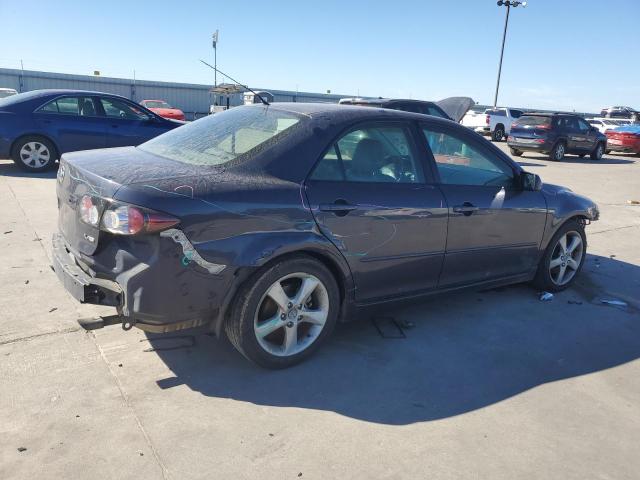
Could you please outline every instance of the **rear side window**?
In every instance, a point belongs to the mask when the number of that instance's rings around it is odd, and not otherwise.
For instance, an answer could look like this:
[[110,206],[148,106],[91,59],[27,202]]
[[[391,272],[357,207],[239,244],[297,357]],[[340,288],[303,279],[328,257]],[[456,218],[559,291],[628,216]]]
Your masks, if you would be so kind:
[[94,101],[91,97],[62,97],[48,103],[39,109],[38,112],[63,114],[73,116],[96,116],[97,114]]
[[410,143],[410,135],[405,128],[398,126],[372,126],[361,128],[347,133],[334,144],[320,161],[309,178],[316,180],[382,183],[419,183],[425,181],[422,174]]
[[512,108],[511,113],[512,118],[518,118],[522,116],[523,114],[523,112],[519,110],[513,110]]
[[498,109],[499,110],[488,110],[484,113],[491,115],[496,116],[506,116],[506,112],[507,111]]
[[259,106],[241,106],[203,118],[165,133],[139,146],[141,150],[183,163],[206,166],[219,166],[234,161],[239,161],[251,158],[272,144],[290,134],[293,129],[304,120],[303,116],[261,105]]

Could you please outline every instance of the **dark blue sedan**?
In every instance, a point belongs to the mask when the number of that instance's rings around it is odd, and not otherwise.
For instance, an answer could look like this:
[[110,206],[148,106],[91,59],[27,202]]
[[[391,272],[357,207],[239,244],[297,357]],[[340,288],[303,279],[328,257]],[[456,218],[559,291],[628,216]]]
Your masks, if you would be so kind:
[[162,133],[180,126],[182,122],[165,119],[138,104],[120,96],[97,92],[73,90],[36,90],[0,99],[0,158],[12,158],[17,165],[27,171],[36,172],[51,168],[63,153],[74,151],[111,147],[136,146]]

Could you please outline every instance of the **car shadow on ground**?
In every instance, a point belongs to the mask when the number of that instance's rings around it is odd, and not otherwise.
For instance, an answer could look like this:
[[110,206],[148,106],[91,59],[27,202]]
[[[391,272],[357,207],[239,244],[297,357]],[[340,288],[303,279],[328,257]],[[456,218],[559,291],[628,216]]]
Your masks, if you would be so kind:
[[55,178],[57,174],[57,168],[58,164],[56,163],[55,167],[46,171],[40,173],[36,173],[28,172],[16,166],[14,162],[10,160],[0,160],[0,176],[15,177],[38,178]]
[[[574,155],[569,155],[564,157],[564,159],[560,162],[567,163],[594,164],[616,165],[617,164],[632,164],[637,162],[638,158],[633,156],[628,156],[628,158],[622,158],[618,157],[614,158],[608,156],[604,156],[599,160],[592,160],[588,155],[582,158]],[[518,157],[518,158],[547,161],[552,162],[547,155],[532,154],[530,153],[525,157]],[[515,160],[522,165],[524,165],[519,160]]]
[[[604,370],[638,359],[640,355],[640,323],[633,307],[623,309],[602,305],[598,299],[601,294],[591,281],[588,269],[583,274],[586,280],[577,287],[556,295],[552,301],[540,302],[537,292],[527,285],[518,285],[484,292],[451,294],[390,312],[398,319],[413,322],[415,326],[405,331],[407,338],[383,339],[368,320],[338,325],[329,341],[307,362],[286,370],[270,371],[251,365],[227,343],[203,334],[195,336],[195,346],[180,349],[181,339],[149,335],[150,343],[174,374],[157,382],[161,390],[183,385],[206,396],[233,399],[260,405],[323,410],[370,422],[393,425],[402,425],[451,417],[492,405],[544,384]],[[589,256],[590,265],[601,265],[622,275],[625,281],[640,282],[640,267],[609,258]]]

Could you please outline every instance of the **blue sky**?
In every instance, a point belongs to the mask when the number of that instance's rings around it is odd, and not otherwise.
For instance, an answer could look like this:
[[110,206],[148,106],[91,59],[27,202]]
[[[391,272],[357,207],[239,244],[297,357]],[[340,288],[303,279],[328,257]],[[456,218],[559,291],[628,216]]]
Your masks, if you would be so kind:
[[[130,1],[111,0],[107,2],[0,0],[0,46],[0,67],[18,68],[22,58],[26,69],[88,74],[99,69],[103,76],[131,77],[135,68],[137,78],[212,84],[214,73],[199,63],[198,59],[212,60],[211,32],[219,28],[218,67],[251,86],[307,91],[409,98],[436,99],[454,95],[467,95],[482,103],[492,103],[505,10],[493,0],[387,1],[368,0],[278,1]],[[595,111],[610,105],[628,105],[640,109],[640,0],[529,0],[529,6],[511,11],[499,101],[503,105]]]

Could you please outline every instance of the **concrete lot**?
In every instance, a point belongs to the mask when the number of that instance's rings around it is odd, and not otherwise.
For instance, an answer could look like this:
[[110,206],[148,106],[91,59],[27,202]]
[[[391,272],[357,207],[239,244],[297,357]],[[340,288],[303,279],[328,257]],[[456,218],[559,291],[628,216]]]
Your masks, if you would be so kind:
[[[113,326],[90,334],[79,329],[75,319],[99,312],[95,307],[79,305],[65,293],[50,268],[50,238],[56,227],[55,173],[27,177],[6,160],[0,163],[0,479],[197,479],[204,478],[291,479],[366,478],[488,478],[637,479],[640,468],[640,208],[626,202],[640,199],[640,157],[608,156],[598,162],[572,157],[559,164],[528,153],[518,161],[550,183],[561,183],[598,201],[603,219],[588,227],[589,253],[579,284],[548,302],[540,302],[535,291],[523,285],[493,291],[452,295],[394,311],[395,317],[416,323],[404,339],[384,339],[365,321],[339,326],[329,343],[309,362],[287,371],[264,371],[250,365],[225,342],[202,334],[159,339]],[[627,309],[601,305],[601,297],[628,301]]]

